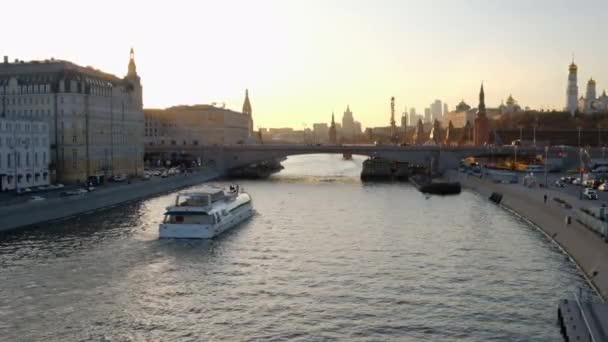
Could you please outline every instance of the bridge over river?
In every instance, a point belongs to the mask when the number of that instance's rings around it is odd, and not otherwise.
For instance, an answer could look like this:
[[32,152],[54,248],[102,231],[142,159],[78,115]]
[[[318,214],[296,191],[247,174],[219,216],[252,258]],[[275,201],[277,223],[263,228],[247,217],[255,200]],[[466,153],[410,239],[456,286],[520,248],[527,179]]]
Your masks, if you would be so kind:
[[579,165],[581,153],[586,160],[603,157],[605,149],[598,148],[582,150],[576,147],[559,146],[546,148],[542,147],[501,146],[426,146],[412,145],[408,146],[388,145],[323,144],[257,144],[255,145],[194,146],[158,145],[145,147],[147,158],[151,160],[158,159],[166,160],[187,159],[197,159],[215,164],[218,169],[224,170],[242,167],[261,162],[273,160],[281,160],[289,156],[307,154],[343,154],[360,155],[383,158],[394,161],[407,162],[414,165],[431,166],[436,170],[441,171],[457,168],[461,160],[468,157],[517,156],[529,156],[546,155],[550,158],[562,158],[564,167],[573,167]]

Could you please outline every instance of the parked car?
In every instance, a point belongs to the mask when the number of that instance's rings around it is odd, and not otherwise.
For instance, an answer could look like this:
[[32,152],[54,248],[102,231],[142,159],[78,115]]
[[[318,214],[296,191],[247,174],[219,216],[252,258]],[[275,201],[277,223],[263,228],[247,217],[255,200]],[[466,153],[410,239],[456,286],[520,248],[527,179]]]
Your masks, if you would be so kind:
[[32,191],[30,188],[18,188],[16,191],[17,194],[21,195],[29,193]]
[[116,175],[112,177],[112,181],[115,182],[123,182],[127,180],[127,177],[124,175]]
[[560,181],[561,180],[556,180],[554,184],[555,184],[555,186],[559,188],[563,188],[565,186],[564,182]]
[[148,181],[146,180],[150,180],[151,176],[150,178],[150,175],[144,173],[141,177],[141,180]]
[[573,186],[574,185],[582,185],[581,182],[581,181],[580,177],[578,177],[576,178],[572,181]]
[[599,191],[608,191],[608,183],[603,183],[599,185],[598,188]]
[[583,198],[591,200],[596,200],[598,199],[598,195],[596,191],[592,189],[588,188],[585,188],[583,192]]

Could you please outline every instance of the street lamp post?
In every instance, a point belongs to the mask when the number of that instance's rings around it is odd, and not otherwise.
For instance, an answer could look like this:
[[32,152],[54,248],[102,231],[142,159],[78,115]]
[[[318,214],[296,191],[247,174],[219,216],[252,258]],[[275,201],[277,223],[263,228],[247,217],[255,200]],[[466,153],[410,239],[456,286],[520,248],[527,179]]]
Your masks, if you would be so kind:
[[577,127],[578,133],[578,145],[580,148],[581,144],[581,127],[579,127],[581,126]]
[[521,143],[522,139],[523,141],[523,127],[521,126],[519,127],[520,133],[519,139]]
[[549,146],[545,146],[545,187],[548,187],[548,154]]
[[518,146],[516,144],[514,147],[514,161],[513,165],[515,170],[517,171],[517,150]]
[[[580,185],[582,186],[583,184],[583,148],[580,148],[579,151],[579,157],[580,161],[579,172]],[[580,196],[582,199],[582,191],[581,189]]]

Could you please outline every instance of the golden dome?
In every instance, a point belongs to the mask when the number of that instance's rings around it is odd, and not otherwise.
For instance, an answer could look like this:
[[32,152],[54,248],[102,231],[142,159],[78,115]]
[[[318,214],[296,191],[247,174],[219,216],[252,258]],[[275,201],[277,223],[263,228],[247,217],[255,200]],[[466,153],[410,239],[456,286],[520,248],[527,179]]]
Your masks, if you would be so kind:
[[572,62],[569,67],[569,70],[572,72],[576,72],[577,70],[577,65]]
[[590,78],[590,81],[589,79],[588,84],[589,84],[592,85],[590,84],[595,85],[596,84],[595,80],[592,79],[594,78]]

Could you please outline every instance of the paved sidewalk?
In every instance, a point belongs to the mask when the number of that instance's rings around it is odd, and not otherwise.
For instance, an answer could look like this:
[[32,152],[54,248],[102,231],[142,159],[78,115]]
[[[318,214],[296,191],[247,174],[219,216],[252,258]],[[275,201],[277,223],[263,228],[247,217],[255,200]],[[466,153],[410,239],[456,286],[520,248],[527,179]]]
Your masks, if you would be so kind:
[[40,224],[45,222],[68,217],[116,205],[122,203],[139,199],[178,189],[203,183],[220,176],[215,171],[202,171],[192,174],[175,176],[167,178],[155,178],[145,181],[104,188],[79,196],[59,197],[37,202],[29,202],[0,207],[0,231],[13,229],[25,226]]
[[[501,204],[524,217],[539,227],[565,250],[578,264],[586,275],[596,287],[604,299],[608,298],[608,245],[597,234],[573,220],[569,226],[565,222],[565,216],[573,216],[573,211],[581,207],[590,207],[592,202],[583,200],[555,189],[527,188],[520,184],[497,184],[487,180],[463,174],[450,173],[450,179],[460,181],[464,187],[469,188],[488,198],[492,192],[502,193],[503,197]],[[553,197],[559,197],[572,205],[573,209],[567,209],[553,201]],[[544,194],[548,195],[547,204],[544,203]]]

